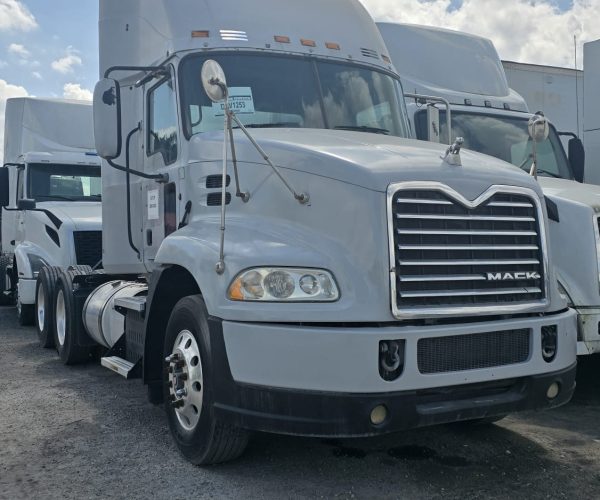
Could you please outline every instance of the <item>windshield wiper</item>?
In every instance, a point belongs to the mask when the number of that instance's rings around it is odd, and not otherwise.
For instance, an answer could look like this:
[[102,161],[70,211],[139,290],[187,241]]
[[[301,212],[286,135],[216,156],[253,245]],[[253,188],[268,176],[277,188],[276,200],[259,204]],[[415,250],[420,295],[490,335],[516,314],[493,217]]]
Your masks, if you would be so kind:
[[556,178],[561,178],[563,177],[559,175],[552,172],[551,172],[538,168],[537,171],[538,174],[543,174]]
[[381,134],[390,135],[390,131],[386,129],[366,126],[337,126],[333,129],[337,130],[356,131]]

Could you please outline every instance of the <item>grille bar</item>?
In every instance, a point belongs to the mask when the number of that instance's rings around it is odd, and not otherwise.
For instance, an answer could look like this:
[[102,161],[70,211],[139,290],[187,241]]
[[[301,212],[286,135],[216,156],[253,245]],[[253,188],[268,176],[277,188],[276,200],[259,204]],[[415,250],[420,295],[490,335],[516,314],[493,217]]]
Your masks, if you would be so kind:
[[500,265],[504,266],[509,265],[539,265],[541,261],[532,259],[533,260],[477,260],[441,260],[419,261],[401,261],[398,263],[402,266],[409,266],[413,267],[417,266],[421,267],[432,266],[495,266]]
[[399,250],[422,250],[443,251],[462,250],[481,251],[524,250],[540,250],[537,245],[476,245],[425,245],[398,245]]
[[401,292],[401,297],[411,298],[432,297],[448,297],[459,296],[463,297],[485,295],[499,295],[522,294],[522,293],[529,294],[537,294],[541,292],[541,289],[537,288],[513,288],[511,289],[494,290],[476,289],[462,292],[460,291],[443,291],[421,292]]
[[443,235],[450,236],[454,235],[459,236],[537,236],[537,233],[533,231],[481,231],[475,230],[471,231],[437,230],[414,230],[398,229],[397,232],[400,235]]
[[431,214],[433,215],[398,214],[396,218],[401,219],[448,220],[465,221],[493,221],[516,222],[535,222],[536,219],[532,217],[510,217],[488,216],[471,216],[441,215]]
[[411,282],[442,282],[446,281],[450,282],[455,281],[486,281],[486,277],[480,274],[478,275],[447,275],[439,276],[441,275],[419,276],[399,276],[400,281]]

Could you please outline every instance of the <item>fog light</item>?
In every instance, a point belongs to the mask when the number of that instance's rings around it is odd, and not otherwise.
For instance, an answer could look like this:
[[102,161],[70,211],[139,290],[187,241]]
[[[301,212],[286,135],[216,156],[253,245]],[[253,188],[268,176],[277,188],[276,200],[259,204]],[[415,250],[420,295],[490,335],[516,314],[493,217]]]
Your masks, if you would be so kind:
[[388,417],[388,413],[387,408],[383,405],[379,405],[372,410],[370,417],[372,424],[377,426],[382,425],[386,421]]
[[554,381],[549,387],[547,391],[547,397],[550,401],[554,399],[559,395],[560,391],[560,387],[559,383],[555,382]]

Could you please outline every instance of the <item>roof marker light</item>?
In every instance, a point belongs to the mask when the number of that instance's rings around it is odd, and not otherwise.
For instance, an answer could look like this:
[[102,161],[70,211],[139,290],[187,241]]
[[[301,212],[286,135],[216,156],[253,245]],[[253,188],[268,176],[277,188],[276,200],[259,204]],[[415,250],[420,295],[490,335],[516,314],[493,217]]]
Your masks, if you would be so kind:
[[192,31],[192,38],[209,38],[210,32],[207,30],[200,30],[196,31]]
[[339,44],[338,43],[330,42],[326,42],[326,48],[333,50],[341,50],[341,48]]
[[279,43],[284,43],[289,44],[291,41],[289,37],[287,36],[276,35],[275,37],[274,35],[274,40]]
[[306,39],[301,39],[301,43],[303,46],[312,47],[316,47],[316,42],[312,40]]

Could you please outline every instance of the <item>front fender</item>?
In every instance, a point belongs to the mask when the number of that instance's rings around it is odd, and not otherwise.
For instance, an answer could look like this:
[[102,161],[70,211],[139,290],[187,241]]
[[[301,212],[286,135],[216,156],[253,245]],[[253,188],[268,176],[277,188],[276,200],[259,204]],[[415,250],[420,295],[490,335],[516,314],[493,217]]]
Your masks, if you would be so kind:
[[[274,321],[291,322],[313,321],[338,322],[392,321],[388,273],[387,249],[376,241],[369,241],[358,251],[339,240],[299,224],[291,225],[286,221],[271,218],[255,217],[233,217],[228,220],[225,241],[225,273],[219,276],[214,269],[219,259],[219,246],[220,224],[218,218],[206,219],[193,223],[169,237],[162,243],[154,263],[161,265],[178,265],[188,270],[197,282],[203,294],[209,314],[226,320],[237,321],[270,322]],[[238,274],[248,268],[262,266],[301,267],[325,269],[333,273],[341,293],[340,301],[333,303],[248,303],[231,301],[227,297],[227,289]]]
[[55,265],[50,255],[42,248],[29,242],[25,242],[18,245],[15,249],[15,258],[17,266],[19,279],[34,279],[42,267]]

